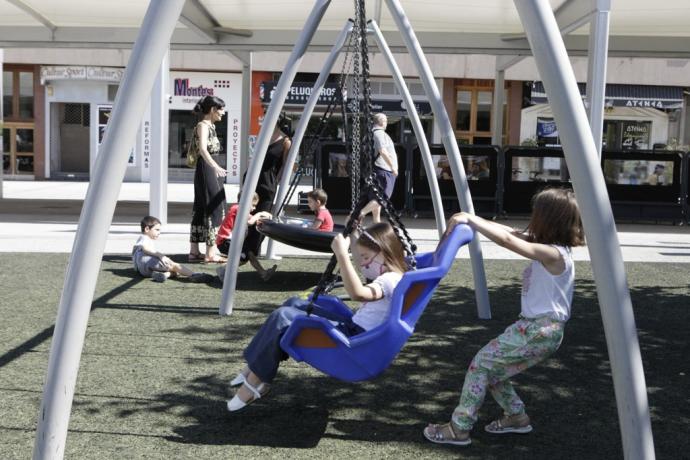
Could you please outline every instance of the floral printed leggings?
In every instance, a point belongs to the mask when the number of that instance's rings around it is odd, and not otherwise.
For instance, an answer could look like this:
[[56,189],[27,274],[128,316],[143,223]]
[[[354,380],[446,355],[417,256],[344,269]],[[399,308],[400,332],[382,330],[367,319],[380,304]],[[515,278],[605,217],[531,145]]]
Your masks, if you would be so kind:
[[525,407],[509,380],[509,378],[540,362],[557,350],[563,340],[564,322],[554,320],[547,316],[534,318],[521,318],[510,326],[499,336],[492,340],[477,353],[471,363],[467,372],[459,402],[452,415],[452,420],[460,430],[471,430],[477,419],[477,414],[484,400],[487,388],[506,414],[512,415],[524,413]]

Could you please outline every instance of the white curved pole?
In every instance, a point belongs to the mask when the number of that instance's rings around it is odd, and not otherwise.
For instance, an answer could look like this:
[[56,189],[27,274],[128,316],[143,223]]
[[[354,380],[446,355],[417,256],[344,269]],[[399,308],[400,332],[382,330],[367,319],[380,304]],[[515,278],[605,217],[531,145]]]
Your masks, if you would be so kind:
[[564,153],[581,213],[596,285],[611,364],[625,459],[651,459],[655,458],[644,373],[628,285],[614,220],[596,146],[568,56],[553,13],[548,0],[514,0],[529,42],[558,127]]
[[[330,3],[330,0],[317,0],[289,57],[284,70],[275,89],[275,92],[264,118],[258,138],[253,157],[249,165],[243,188],[251,191],[255,190],[259,178],[260,168],[263,163],[273,130],[278,120],[279,115],[300,63],[317,28]],[[233,297],[236,286],[237,273],[242,246],[243,238],[232,238],[230,245],[227,266],[219,311],[220,315],[231,315],[233,307]],[[244,235],[247,228],[247,216],[249,216],[251,205],[252,193],[243,193],[240,200],[238,215],[233,232],[239,235]]]
[[183,6],[185,0],[152,0],[149,5],[131,54],[114,106],[113,111],[85,198],[61,296],[50,353],[33,454],[34,459],[62,459],[64,453],[70,414],[88,319],[108,232],[125,172],[131,146],[134,142],[156,76]]
[[[338,56],[347,38],[353,27],[352,20],[347,20],[332,48],[312,89],[312,91],[304,108],[293,137],[291,146],[284,166],[275,201],[271,212],[275,216],[279,208],[285,199],[292,174],[292,170],[311,116],[318,101],[320,93],[328,78]],[[269,239],[267,250],[267,257],[273,259],[275,255],[273,240]]]
[[429,185],[434,211],[439,238],[441,238],[446,228],[446,224],[441,195],[435,170],[428,143],[418,114],[415,108],[414,102],[400,70],[376,21],[372,20],[370,23],[371,30],[373,31],[379,47],[390,69],[397,87],[400,92],[409,118],[411,122],[420,149],[420,153],[425,169]]
[[[439,91],[430,68],[415,33],[398,0],[385,0],[390,12],[400,32],[407,49],[417,69],[437,122],[442,134],[442,140],[448,157],[459,202],[463,211],[474,213],[473,205],[470,192],[455,135]],[[474,238],[469,245],[469,249],[474,278],[475,295],[477,304],[478,316],[483,319],[489,319],[491,315],[488,293],[481,249],[478,238]]]

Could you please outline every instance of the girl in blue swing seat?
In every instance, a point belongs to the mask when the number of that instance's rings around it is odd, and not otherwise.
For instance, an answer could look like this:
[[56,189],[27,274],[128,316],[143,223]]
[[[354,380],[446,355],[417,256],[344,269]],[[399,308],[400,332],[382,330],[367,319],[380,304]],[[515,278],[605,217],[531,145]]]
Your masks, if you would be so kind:
[[[387,223],[377,223],[363,230],[361,234],[353,233],[356,241],[352,248],[355,265],[351,262],[348,252],[350,245],[350,238],[337,235],[334,239],[331,246],[336,257],[345,289],[352,300],[363,302],[351,318],[345,319],[315,305],[312,313],[333,322],[341,332],[350,337],[374,328],[386,320],[389,312],[393,291],[408,267],[404,257],[404,249],[391,225]],[[227,402],[227,409],[232,412],[242,409],[267,393],[270,385],[276,375],[280,362],[289,357],[280,346],[281,338],[296,317],[305,315],[309,302],[298,298],[291,298],[270,315],[244,351],[244,357],[248,366],[231,381],[231,386],[241,385],[232,399]],[[373,280],[368,285],[362,282],[355,269],[356,265],[366,279]]]
[[456,214],[449,220],[448,231],[458,224],[466,224],[496,243],[532,261],[523,272],[521,300],[521,313],[518,320],[480,350],[471,362],[466,374],[460,398],[449,423],[428,425],[423,432],[425,438],[434,443],[466,446],[471,443],[470,434],[488,390],[503,410],[504,415],[485,426],[485,431],[494,434],[518,433],[523,435],[533,429],[523,403],[508,380],[513,376],[542,361],[558,349],[562,341],[565,324],[570,317],[575,273],[570,247],[584,245],[584,233],[577,204],[572,191],[563,189],[545,189],[532,198],[532,214],[525,233],[515,231],[511,228],[465,213]]

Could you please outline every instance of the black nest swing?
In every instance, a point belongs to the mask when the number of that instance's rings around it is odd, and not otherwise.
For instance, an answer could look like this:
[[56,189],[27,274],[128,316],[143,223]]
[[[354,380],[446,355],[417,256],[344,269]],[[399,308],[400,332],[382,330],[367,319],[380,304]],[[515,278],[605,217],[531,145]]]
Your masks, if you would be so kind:
[[265,219],[267,220],[260,220],[257,224],[257,230],[266,236],[272,239],[291,246],[306,250],[325,253],[331,253],[331,243],[334,237],[343,232],[344,225],[335,225],[333,231],[329,232],[321,231],[317,229],[303,227],[301,223],[288,223]]

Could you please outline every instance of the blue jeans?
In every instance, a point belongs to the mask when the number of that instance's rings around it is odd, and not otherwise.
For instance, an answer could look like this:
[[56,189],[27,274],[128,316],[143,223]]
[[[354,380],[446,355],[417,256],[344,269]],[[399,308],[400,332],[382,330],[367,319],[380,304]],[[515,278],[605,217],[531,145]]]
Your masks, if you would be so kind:
[[[271,383],[276,375],[280,362],[290,357],[280,348],[280,342],[284,333],[296,317],[306,315],[306,311],[309,301],[296,297],[289,299],[280,307],[272,312],[244,351],[244,357],[250,370],[259,377],[262,382]],[[346,318],[315,305],[312,314],[337,323],[336,327],[348,337],[364,332],[364,329],[352,322],[351,318]]]

